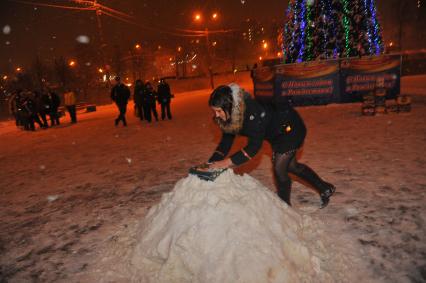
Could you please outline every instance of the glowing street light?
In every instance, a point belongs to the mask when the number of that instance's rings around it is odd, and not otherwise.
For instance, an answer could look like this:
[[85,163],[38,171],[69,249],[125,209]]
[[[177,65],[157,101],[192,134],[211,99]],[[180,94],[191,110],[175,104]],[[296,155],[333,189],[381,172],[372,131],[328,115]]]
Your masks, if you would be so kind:
[[136,44],[135,47],[135,49],[140,49],[141,48],[140,44]]
[[259,56],[259,61],[261,61],[263,59],[262,56]]
[[21,72],[22,70],[22,68],[21,67],[17,67],[16,70],[17,72]]
[[76,64],[77,63],[73,60],[71,60],[70,62],[69,60],[69,65],[70,67],[74,67]]
[[99,73],[103,73],[105,71],[101,68],[99,68],[98,71]]
[[197,21],[201,21],[201,14],[200,13],[196,13],[194,16],[194,20]]
[[263,49],[267,49],[268,47],[268,43],[266,42],[264,42],[262,46],[263,46]]
[[3,77],[3,80],[7,80],[8,78],[7,74],[6,76],[5,74]]
[[182,51],[182,47],[179,46],[177,49],[178,52],[181,52]]
[[212,15],[212,19],[215,20],[218,18],[218,14],[217,13],[213,13]]

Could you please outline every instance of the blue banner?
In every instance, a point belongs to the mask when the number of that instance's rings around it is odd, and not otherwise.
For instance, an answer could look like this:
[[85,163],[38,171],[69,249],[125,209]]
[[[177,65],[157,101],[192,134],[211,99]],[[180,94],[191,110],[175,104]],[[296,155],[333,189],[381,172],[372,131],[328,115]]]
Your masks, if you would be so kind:
[[254,95],[257,100],[264,101],[272,101],[274,94],[274,78],[275,72],[274,67],[259,67],[261,68],[256,68],[253,72],[254,91]]
[[400,92],[400,55],[384,55],[382,56],[372,57],[357,59],[343,59],[340,63],[341,89],[340,100],[335,102],[352,102],[361,101],[364,94],[374,91],[376,86],[376,80],[382,78],[384,79],[384,86],[386,90],[386,99],[394,99]]
[[310,105],[327,104],[335,101],[339,94],[339,82],[338,61],[332,60],[328,61],[322,61],[308,62],[300,64],[292,64],[276,66],[275,86],[275,95],[278,101],[290,101],[294,106],[305,105]]
[[375,91],[377,81],[384,85],[386,92],[386,99],[395,99],[400,92],[400,83],[401,57],[398,55],[382,55],[382,56],[308,62],[293,64],[283,64],[270,67],[263,67],[256,69],[253,76],[254,86],[254,92],[256,99],[270,101],[290,101],[294,106],[354,102],[361,101],[364,94]]

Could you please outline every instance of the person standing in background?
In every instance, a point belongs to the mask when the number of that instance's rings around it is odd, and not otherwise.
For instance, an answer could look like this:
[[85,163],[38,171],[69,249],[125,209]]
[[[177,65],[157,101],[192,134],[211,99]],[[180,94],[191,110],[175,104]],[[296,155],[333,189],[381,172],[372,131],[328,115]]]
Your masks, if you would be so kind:
[[157,93],[154,90],[150,82],[146,82],[145,87],[145,94],[146,104],[144,112],[147,120],[150,123],[152,119],[151,113],[153,114],[156,121],[158,121],[158,114],[156,108]]
[[74,92],[70,89],[66,89],[66,91],[64,94],[64,103],[66,108],[70,115],[71,123],[77,123],[76,112],[76,96]]
[[139,120],[144,120],[144,116],[146,118],[146,114],[144,115],[144,111],[143,107],[144,103],[144,93],[145,89],[142,80],[138,79],[135,83],[134,92],[133,98],[135,106],[135,111],[137,112],[137,116],[141,119]]
[[123,122],[123,126],[127,126],[126,118],[125,116],[127,108],[128,101],[130,97],[130,91],[128,87],[124,84],[121,81],[120,76],[115,76],[116,85],[112,88],[111,93],[111,99],[115,102],[117,106],[119,111],[119,115],[115,120],[115,126],[117,126],[121,120]]
[[162,120],[164,120],[167,113],[167,117],[170,121],[172,119],[171,110],[170,111],[170,106],[172,95],[171,93],[169,84],[164,80],[166,79],[161,79],[159,84],[158,87],[158,102],[160,103],[161,107],[161,116]]
[[49,114],[51,121],[51,126],[58,125],[60,124],[58,109],[60,105],[60,99],[58,95],[53,91],[50,89],[48,89],[47,92],[47,98],[46,98],[49,104],[49,110],[50,110]]

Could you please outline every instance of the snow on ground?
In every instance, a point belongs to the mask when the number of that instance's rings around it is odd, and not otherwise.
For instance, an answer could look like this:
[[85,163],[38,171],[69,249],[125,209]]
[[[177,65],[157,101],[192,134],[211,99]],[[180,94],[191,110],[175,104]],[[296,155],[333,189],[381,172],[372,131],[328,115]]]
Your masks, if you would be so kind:
[[[139,225],[150,207],[158,204],[162,195],[172,190],[177,181],[187,176],[188,167],[205,162],[213,150],[220,136],[207,106],[208,89],[178,95],[173,102],[173,120],[147,124],[136,119],[129,104],[128,127],[113,127],[116,110],[113,105],[101,107],[95,113],[79,113],[77,124],[71,125],[67,116],[59,127],[31,132],[17,131],[11,121],[0,124],[0,282],[94,282],[96,274],[112,272],[107,266],[111,255],[126,257],[125,249],[120,254],[120,248],[133,245]],[[345,276],[355,283],[359,274],[366,274],[371,282],[422,282],[426,281],[425,200],[426,178],[426,87],[423,82],[424,76],[403,78],[403,92],[413,94],[413,108],[412,113],[362,117],[359,103],[298,108],[309,129],[301,160],[312,167],[325,179],[335,184],[338,190],[327,209],[318,210],[319,198],[313,191],[295,182],[292,198],[293,207],[298,214],[308,217],[320,225],[329,241],[339,253],[351,255],[354,265]],[[236,173],[249,173],[273,192],[269,147],[265,144],[264,148],[252,162],[239,168]],[[238,139],[234,149],[244,144],[245,139]],[[250,83],[242,85],[250,90]]]

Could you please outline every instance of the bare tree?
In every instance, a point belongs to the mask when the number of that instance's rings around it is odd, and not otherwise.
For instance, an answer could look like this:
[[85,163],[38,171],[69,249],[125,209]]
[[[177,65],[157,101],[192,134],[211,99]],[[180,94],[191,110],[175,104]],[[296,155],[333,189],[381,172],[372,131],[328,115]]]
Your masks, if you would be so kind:
[[41,58],[37,55],[33,63],[32,68],[35,84],[35,85],[38,89],[42,89],[44,84],[44,80],[47,73],[47,66],[44,65],[40,59]]
[[121,76],[123,71],[123,67],[122,56],[120,48],[118,45],[115,45],[114,48],[114,55],[112,59],[112,65],[113,69],[118,76]]
[[69,68],[63,56],[62,55],[59,59],[55,59],[54,63],[54,67],[57,78],[59,83],[61,87],[65,87],[70,82],[70,78],[71,76]]

